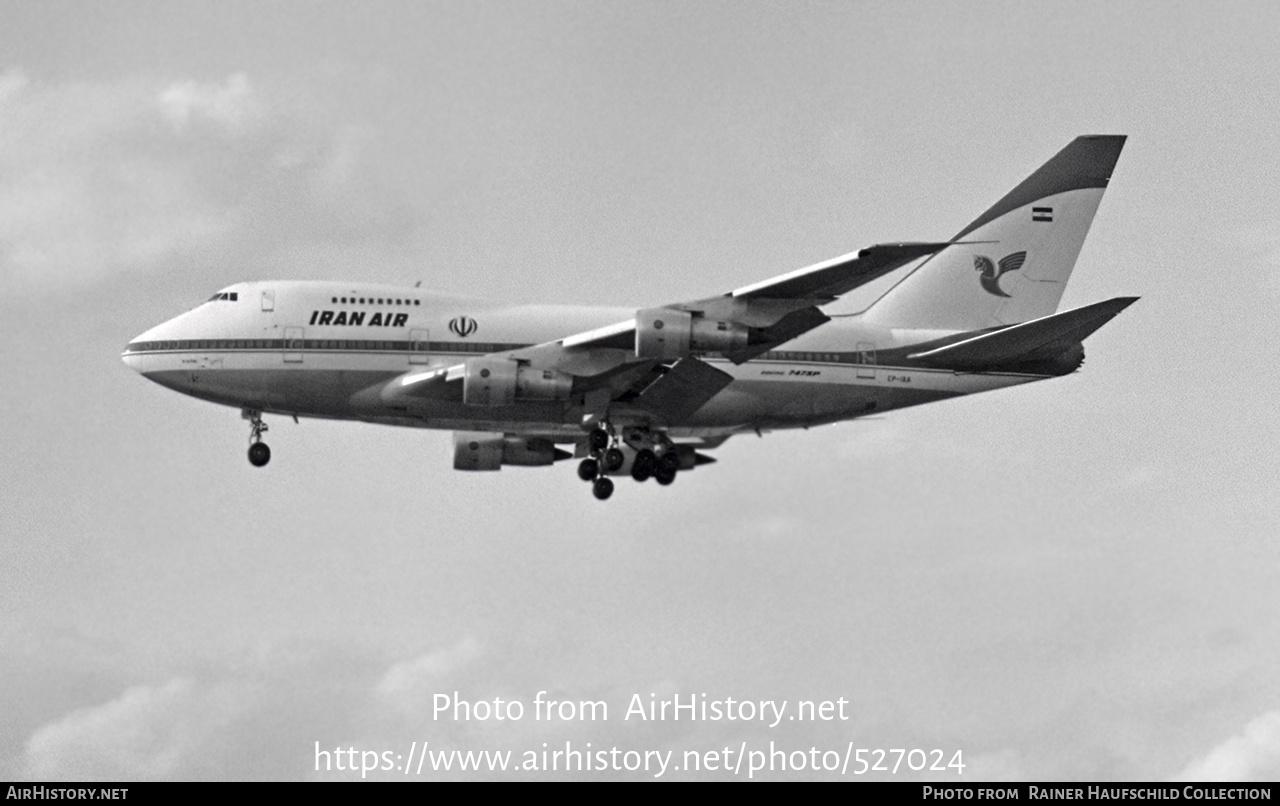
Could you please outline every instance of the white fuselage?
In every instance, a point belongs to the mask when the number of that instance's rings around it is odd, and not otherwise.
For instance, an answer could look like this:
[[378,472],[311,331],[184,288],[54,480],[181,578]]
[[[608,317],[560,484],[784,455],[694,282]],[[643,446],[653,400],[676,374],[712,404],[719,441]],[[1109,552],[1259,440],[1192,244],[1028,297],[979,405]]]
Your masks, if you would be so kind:
[[[479,355],[520,349],[628,320],[635,310],[570,306],[511,306],[413,288],[321,282],[280,281],[236,284],[211,300],[136,337],[122,357],[125,363],[151,380],[188,395],[247,410],[443,429],[539,433],[564,443],[582,438],[581,409],[565,401],[529,402],[497,407],[473,407],[456,398],[392,400],[382,393],[389,383],[407,372],[457,365]],[[926,367],[906,358],[911,346],[947,338],[949,332],[893,331],[852,317],[832,321],[740,366],[714,354],[702,357],[734,380],[685,421],[662,423],[673,437],[720,436],[747,430],[804,427],[1042,379],[1062,372],[964,372]],[[614,404],[614,412],[625,413],[625,404]]]

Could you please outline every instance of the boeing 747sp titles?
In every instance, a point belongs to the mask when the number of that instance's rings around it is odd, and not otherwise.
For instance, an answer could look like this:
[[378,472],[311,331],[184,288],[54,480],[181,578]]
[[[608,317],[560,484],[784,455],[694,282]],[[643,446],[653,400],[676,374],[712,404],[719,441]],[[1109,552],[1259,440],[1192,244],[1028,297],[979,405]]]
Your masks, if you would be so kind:
[[[609,498],[620,475],[664,484],[713,459],[705,454],[735,434],[819,425],[1073,373],[1083,363],[1083,340],[1137,299],[1123,296],[1056,314],[1056,309],[1124,143],[1124,136],[1086,136],[1077,138],[947,242],[881,244],[717,296],[635,310],[554,305],[516,306],[423,290],[356,282],[245,282],[228,287],[194,309],[146,331],[127,346],[122,360],[146,378],[188,395],[239,408],[250,424],[249,462],[260,468],[270,460],[263,413],[356,420],[384,424],[454,430],[454,468],[497,471],[504,465],[539,466],[578,456],[577,472],[600,500]],[[915,267],[861,314],[831,319],[822,308],[857,287],[914,262]]]

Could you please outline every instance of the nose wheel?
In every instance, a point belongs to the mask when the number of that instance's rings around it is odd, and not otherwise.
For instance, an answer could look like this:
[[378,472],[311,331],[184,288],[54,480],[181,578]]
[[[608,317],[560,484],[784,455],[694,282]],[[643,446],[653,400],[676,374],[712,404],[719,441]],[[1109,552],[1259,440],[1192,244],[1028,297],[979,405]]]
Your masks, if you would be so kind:
[[264,443],[259,442],[251,445],[248,451],[248,456],[250,463],[256,467],[261,467],[266,465],[270,459],[270,448]]
[[270,461],[271,453],[269,447],[262,441],[262,434],[268,430],[268,426],[262,421],[261,412],[247,409],[242,411],[242,418],[249,420],[251,428],[250,441],[248,452],[248,458],[251,464],[256,467],[263,467]]

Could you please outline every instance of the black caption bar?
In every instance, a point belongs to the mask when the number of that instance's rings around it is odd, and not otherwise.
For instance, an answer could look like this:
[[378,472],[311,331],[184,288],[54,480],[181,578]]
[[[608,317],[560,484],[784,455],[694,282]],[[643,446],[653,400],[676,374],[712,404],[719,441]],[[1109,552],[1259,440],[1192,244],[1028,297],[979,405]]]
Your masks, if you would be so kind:
[[1240,801],[1271,801],[1275,785],[1269,783],[1253,784],[1198,783],[1194,784],[1146,783],[1104,784],[1019,783],[999,785],[946,783],[942,784],[914,784],[919,802],[1002,801],[1033,802],[1054,802],[1077,801],[1111,802],[1156,801],[1166,802],[1181,801],[1186,803]]
[[[914,782],[868,781],[862,783],[874,787],[892,787],[894,798],[923,803],[991,801],[1016,802],[1063,802],[1067,801],[1122,802],[1184,802],[1188,804],[1271,801],[1275,794],[1275,785],[1270,783],[1207,783],[1185,784],[1153,783],[1100,784],[1022,783],[943,783],[925,784]],[[70,783],[0,782],[0,793],[5,804],[46,801],[106,801],[130,803],[170,802],[184,790],[190,794],[195,786],[207,792],[208,782],[164,782]]]

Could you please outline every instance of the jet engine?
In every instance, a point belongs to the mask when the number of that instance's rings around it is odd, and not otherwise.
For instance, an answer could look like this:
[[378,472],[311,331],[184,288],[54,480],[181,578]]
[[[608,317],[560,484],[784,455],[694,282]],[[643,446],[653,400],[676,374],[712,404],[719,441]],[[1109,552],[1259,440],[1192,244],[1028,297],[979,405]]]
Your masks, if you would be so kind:
[[745,325],[730,321],[708,319],[690,312],[666,308],[637,310],[635,352],[638,357],[665,361],[686,357],[691,354],[712,352],[727,353],[746,349],[749,339],[749,328]]
[[534,369],[514,359],[495,357],[478,357],[466,361],[463,382],[463,400],[465,404],[477,406],[500,406],[526,401],[551,401],[568,399],[572,388],[573,378],[566,373],[554,370]]
[[546,466],[560,459],[571,458],[572,454],[565,450],[557,449],[550,440],[536,437],[510,436],[492,432],[454,432],[454,468],[458,470],[499,470],[502,465],[517,466]]

